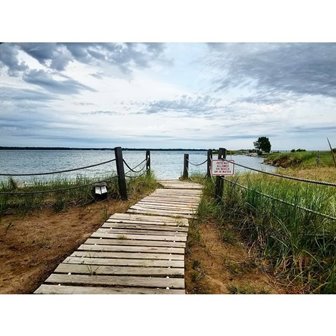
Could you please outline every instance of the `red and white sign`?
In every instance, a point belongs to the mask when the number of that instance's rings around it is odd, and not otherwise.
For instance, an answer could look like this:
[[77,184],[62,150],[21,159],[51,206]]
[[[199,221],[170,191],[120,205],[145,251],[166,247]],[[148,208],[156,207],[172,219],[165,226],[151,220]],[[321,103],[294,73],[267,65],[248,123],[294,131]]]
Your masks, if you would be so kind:
[[234,175],[234,161],[232,160],[225,161],[223,160],[217,159],[219,160],[212,160],[211,163],[211,172],[212,176],[221,176]]

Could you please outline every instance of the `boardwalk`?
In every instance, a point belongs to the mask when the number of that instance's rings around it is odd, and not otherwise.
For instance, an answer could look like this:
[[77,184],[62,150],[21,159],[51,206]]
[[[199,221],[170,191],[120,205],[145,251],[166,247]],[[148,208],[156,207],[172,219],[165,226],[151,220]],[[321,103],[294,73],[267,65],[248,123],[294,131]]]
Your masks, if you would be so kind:
[[158,189],[131,207],[126,213],[115,213],[72,254],[64,260],[35,292],[42,294],[106,294],[110,293],[131,294],[185,294],[184,266],[185,249],[188,231],[188,220],[194,216],[201,196],[201,186],[195,183],[183,182],[175,180],[163,180],[159,181],[163,187]]

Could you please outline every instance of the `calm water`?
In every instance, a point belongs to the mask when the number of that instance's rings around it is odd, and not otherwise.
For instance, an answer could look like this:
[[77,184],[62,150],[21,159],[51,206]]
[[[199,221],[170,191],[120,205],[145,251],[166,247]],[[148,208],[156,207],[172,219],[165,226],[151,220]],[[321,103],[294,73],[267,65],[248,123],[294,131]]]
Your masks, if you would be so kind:
[[[74,168],[106,161],[114,158],[114,151],[104,150],[4,150],[0,150],[0,173],[33,173],[54,171]],[[183,167],[183,157],[186,152],[156,151],[151,151],[151,166],[157,178],[170,178],[175,179],[182,175]],[[52,179],[56,177],[62,177],[73,178],[79,175],[91,177],[98,177],[110,172],[115,172],[115,162],[104,165],[74,172],[51,175],[38,177],[38,179]],[[274,167],[262,164],[263,158],[250,157],[239,155],[231,155],[226,158],[235,160],[238,163],[255,168],[268,171],[273,171]],[[145,159],[145,151],[123,151],[124,158],[129,164],[132,167]],[[206,152],[189,152],[189,158],[191,162],[200,163],[206,159]],[[199,167],[190,166],[190,172],[206,173],[206,164]],[[32,177],[16,177],[16,179],[23,181],[31,181]],[[236,166],[236,171],[243,171],[245,170]]]

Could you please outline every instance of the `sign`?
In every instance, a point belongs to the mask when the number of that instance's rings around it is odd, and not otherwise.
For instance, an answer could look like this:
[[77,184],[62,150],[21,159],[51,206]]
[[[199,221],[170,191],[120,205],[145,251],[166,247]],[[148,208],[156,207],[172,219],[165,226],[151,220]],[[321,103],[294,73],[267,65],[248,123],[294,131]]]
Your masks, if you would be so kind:
[[221,160],[217,159],[219,160],[212,160],[211,163],[211,175],[214,176],[221,176],[234,175],[234,162],[233,160],[223,161],[225,160]]

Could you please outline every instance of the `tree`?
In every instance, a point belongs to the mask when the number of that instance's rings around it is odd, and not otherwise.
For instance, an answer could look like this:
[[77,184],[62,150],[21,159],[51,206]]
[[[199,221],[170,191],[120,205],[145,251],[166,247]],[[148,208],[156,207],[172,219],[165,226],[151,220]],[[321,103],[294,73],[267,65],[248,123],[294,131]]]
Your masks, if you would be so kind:
[[269,153],[271,149],[271,144],[269,140],[269,138],[265,137],[259,137],[257,141],[254,142],[254,146],[257,150]]

